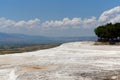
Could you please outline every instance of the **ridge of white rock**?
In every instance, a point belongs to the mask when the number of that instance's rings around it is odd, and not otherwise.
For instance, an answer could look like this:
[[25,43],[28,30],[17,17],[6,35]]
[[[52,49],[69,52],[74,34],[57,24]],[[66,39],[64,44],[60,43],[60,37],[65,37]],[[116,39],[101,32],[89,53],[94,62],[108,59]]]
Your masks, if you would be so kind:
[[120,46],[116,45],[94,45],[93,46],[94,42],[73,42],[69,43],[66,43],[54,48],[42,50],[38,50],[38,51],[15,54],[1,55],[0,58],[0,80],[120,80]]
[[18,75],[15,74],[15,70],[16,69],[12,70],[9,74],[8,80],[16,80]]
[[16,80],[17,76],[15,73],[15,69],[7,68],[5,69],[0,69],[0,80]]

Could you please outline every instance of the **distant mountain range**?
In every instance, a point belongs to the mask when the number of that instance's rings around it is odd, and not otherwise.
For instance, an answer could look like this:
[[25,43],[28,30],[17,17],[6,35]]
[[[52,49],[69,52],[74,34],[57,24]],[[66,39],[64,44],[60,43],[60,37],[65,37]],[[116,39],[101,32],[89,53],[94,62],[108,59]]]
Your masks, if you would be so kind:
[[8,43],[12,44],[10,43],[24,44],[43,44],[41,43],[45,44],[43,43],[49,43],[53,42],[53,41],[46,37],[40,36],[33,36],[21,34],[12,34],[4,33],[0,33],[0,44],[10,44]]
[[18,44],[44,44],[57,43],[61,43],[75,41],[85,41],[96,40],[96,37],[51,37],[37,36],[33,36],[21,34],[17,34],[3,33],[0,32],[0,44],[11,44],[15,43]]

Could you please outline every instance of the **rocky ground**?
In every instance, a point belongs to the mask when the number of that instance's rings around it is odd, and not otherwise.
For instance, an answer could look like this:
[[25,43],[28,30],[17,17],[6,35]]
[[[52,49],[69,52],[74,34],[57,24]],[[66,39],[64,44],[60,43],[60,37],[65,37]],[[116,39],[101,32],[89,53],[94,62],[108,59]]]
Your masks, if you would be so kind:
[[1,55],[0,58],[0,80],[120,80],[120,46],[116,45],[94,45],[93,46],[94,42],[73,42],[71,43],[66,43],[61,45],[61,46],[49,49],[36,51],[32,52],[28,52],[20,54],[15,54]]

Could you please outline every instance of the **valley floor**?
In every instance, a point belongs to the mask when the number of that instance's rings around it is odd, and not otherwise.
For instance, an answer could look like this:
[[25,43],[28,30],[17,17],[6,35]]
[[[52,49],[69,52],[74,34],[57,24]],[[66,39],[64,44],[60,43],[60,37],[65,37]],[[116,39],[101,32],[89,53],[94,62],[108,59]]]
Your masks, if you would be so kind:
[[[62,44],[42,44],[40,45],[26,45],[22,47],[15,47],[14,45],[14,48],[6,48],[8,49],[3,48],[1,49],[0,47],[0,55],[8,54],[19,53],[29,52],[39,50],[47,49],[59,46],[60,45]],[[4,46],[6,46],[5,44]],[[8,47],[9,47],[9,46],[8,45]]]

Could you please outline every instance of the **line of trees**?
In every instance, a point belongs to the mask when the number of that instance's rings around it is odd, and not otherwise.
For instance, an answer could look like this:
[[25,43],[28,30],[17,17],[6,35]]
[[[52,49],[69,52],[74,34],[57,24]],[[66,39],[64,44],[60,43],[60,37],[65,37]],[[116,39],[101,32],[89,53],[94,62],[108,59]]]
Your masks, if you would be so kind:
[[97,29],[96,27],[94,31],[95,33],[98,37],[98,41],[103,41],[101,42],[105,41],[103,42],[108,41],[120,42],[120,23],[114,23],[116,24],[109,23],[108,24],[100,26],[97,27]]

